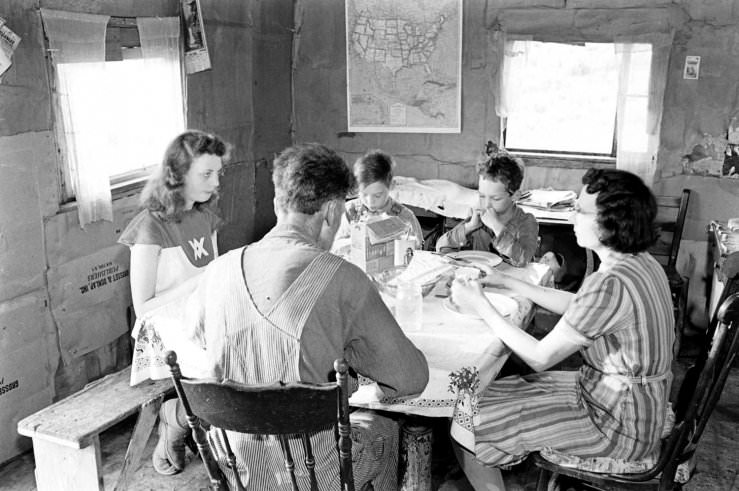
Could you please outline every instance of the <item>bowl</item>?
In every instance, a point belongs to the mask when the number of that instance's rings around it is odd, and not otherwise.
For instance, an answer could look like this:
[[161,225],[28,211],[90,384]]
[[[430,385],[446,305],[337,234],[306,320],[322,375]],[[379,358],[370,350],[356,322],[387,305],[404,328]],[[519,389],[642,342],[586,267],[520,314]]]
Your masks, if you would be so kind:
[[[397,266],[378,273],[370,274],[369,276],[372,281],[377,287],[379,291],[395,298],[397,290],[397,283],[392,281],[399,276],[405,270],[406,266]],[[436,278],[432,280],[425,282],[421,286],[422,296],[425,297],[432,291],[437,282],[441,278]]]

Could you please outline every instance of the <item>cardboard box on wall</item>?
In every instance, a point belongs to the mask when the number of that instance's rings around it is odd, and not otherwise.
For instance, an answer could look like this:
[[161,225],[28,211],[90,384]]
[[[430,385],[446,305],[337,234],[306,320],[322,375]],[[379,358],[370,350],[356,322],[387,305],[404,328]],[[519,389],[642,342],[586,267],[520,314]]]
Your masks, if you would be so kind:
[[26,295],[0,303],[0,395],[0,427],[4,428],[4,436],[0,441],[0,464],[31,448],[31,439],[18,435],[16,430],[18,421],[50,404],[54,396],[54,375],[60,355],[53,337],[54,327],[47,304],[45,291],[37,290]]

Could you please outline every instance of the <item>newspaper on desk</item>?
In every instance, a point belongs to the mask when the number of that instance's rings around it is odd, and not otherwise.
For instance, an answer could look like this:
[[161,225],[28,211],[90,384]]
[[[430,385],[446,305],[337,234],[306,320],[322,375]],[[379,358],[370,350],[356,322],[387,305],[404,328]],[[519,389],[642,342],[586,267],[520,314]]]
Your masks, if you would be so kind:
[[717,232],[717,238],[719,242],[718,246],[722,254],[730,254],[739,251],[739,219],[734,218],[729,220],[727,224],[716,221],[712,221],[712,224]]
[[544,209],[571,209],[574,205],[577,195],[574,191],[568,190],[538,189],[533,189],[523,194],[518,204],[530,207]]

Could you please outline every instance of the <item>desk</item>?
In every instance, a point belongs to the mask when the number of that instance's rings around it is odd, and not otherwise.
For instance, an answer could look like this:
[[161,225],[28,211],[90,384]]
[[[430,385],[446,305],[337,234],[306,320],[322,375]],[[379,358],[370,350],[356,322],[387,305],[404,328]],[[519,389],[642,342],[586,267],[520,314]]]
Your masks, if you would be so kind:
[[[549,228],[564,230],[574,239],[574,210],[562,210],[542,209],[518,204],[522,210],[534,215],[540,225],[540,236],[544,241],[544,234],[542,232]],[[557,237],[557,245],[556,252],[563,254],[568,264],[568,272],[570,275],[574,274],[580,280],[594,271],[596,266],[593,252],[589,249],[584,249],[585,259],[585,269],[581,273],[577,268],[573,268],[576,262],[575,254],[576,250],[582,250],[577,244],[575,239],[574,243],[566,245],[574,246],[574,250],[565,250],[562,246],[562,237]],[[553,249],[553,246],[548,247],[543,243],[540,249],[545,251]]]

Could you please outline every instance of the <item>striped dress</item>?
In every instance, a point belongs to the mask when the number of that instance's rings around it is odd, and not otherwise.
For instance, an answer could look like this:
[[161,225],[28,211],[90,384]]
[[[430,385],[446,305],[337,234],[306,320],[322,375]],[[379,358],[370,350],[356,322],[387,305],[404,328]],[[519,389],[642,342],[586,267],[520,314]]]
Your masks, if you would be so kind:
[[584,282],[560,321],[576,331],[571,334],[582,344],[583,367],[577,372],[543,372],[522,377],[514,376],[494,381],[482,395],[479,405],[481,420],[475,430],[477,459],[491,466],[512,465],[522,460],[531,451],[541,451],[571,456],[591,470],[610,470],[621,463],[648,459],[659,451],[660,439],[671,418],[668,401],[672,379],[671,370],[674,320],[668,283],[662,268],[647,252],[630,256],[607,271],[593,273]]
[[[242,264],[243,248],[227,253],[209,267],[197,293],[200,312],[197,316],[202,324],[209,369],[214,377],[250,384],[272,383],[279,380],[287,382],[301,380],[299,366],[301,362],[301,336],[312,312],[344,261],[329,253],[318,254],[267,311],[262,311],[255,305],[255,294],[244,282]],[[365,482],[372,481],[376,490],[395,490],[397,479],[397,455],[399,428],[394,420],[380,416],[371,411],[355,411],[351,416],[352,457],[355,480],[358,490]],[[257,436],[228,432],[230,445],[237,457],[240,477],[247,489],[264,490],[292,489],[290,478],[285,469],[279,442],[274,436]],[[340,490],[339,467],[334,430],[332,426],[312,437],[319,489]],[[236,488],[231,470],[227,467],[225,446],[219,429],[211,427],[208,436],[217,460],[230,482],[232,490]],[[304,457],[300,439],[294,438],[290,442],[298,482],[302,489],[309,487],[308,473],[302,464]],[[331,360],[338,356],[329,352]],[[329,362],[324,372],[328,375]]]

